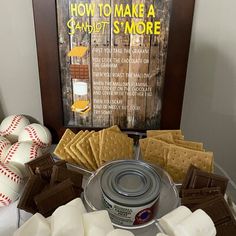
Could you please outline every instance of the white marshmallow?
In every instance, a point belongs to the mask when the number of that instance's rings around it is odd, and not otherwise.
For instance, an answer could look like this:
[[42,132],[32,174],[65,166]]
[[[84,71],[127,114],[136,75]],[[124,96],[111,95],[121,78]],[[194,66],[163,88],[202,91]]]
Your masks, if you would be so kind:
[[163,233],[159,233],[155,236],[168,236],[168,235]]
[[87,230],[86,235],[87,236],[96,236],[94,235],[99,236],[106,236],[106,234],[104,230],[105,229],[103,229],[99,227],[93,226],[89,226],[91,227]]
[[51,232],[50,227],[47,221],[41,214],[37,213],[34,215],[26,222],[16,231],[15,232],[13,236],[26,236],[30,235],[35,236],[51,236]]
[[126,230],[120,229],[116,229],[112,231],[107,234],[106,236],[133,236],[135,235],[131,232]]
[[72,206],[76,207],[78,211],[82,214],[87,212],[81,199],[79,198],[77,198],[73,200],[66,204],[66,206]]
[[65,205],[56,209],[54,213],[52,215],[50,220],[51,224],[51,236],[66,236],[70,235],[77,236],[84,236],[84,230],[82,214],[78,209],[78,207],[69,205]]
[[85,234],[86,236],[92,226],[93,228],[93,226],[101,229],[104,230],[105,235],[107,234],[114,229],[112,225],[111,220],[110,220],[108,212],[105,210],[101,210],[103,211],[99,211],[87,213],[83,214],[83,218]]
[[197,210],[188,217],[181,222],[177,225],[174,231],[174,236],[215,236],[216,234],[216,229],[212,220],[211,219],[203,210],[199,209],[200,210]]
[[159,221],[159,225],[160,225],[164,232],[171,236],[175,235],[174,234],[174,230],[177,224],[192,214],[192,212],[188,208],[184,206],[181,206],[177,208],[161,218]]
[[88,91],[87,93],[88,87],[87,89],[88,85],[88,84],[84,82],[74,82],[73,85],[74,94],[81,96],[86,95],[87,95]]

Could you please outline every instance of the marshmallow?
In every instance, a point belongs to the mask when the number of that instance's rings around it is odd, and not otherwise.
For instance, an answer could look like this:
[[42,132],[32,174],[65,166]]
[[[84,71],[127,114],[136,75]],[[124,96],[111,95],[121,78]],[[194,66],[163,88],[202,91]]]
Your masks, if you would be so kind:
[[211,219],[203,210],[199,209],[200,210],[197,210],[188,217],[181,222],[177,225],[174,231],[174,236],[215,236],[216,234],[216,229],[212,220]]
[[184,206],[181,206],[177,208],[161,218],[159,221],[159,224],[164,231],[166,233],[171,236],[175,235],[174,234],[174,230],[177,224],[192,214],[191,210]]
[[29,235],[36,236],[51,236],[51,232],[50,227],[47,221],[41,214],[37,213],[34,215],[26,222],[16,231],[15,232],[13,236],[25,236]]
[[133,236],[135,235],[131,232],[126,230],[120,229],[116,229],[112,231],[107,234],[106,236]]
[[105,229],[103,229],[99,227],[93,226],[89,226],[91,227],[87,230],[86,235],[87,236],[96,236],[94,235],[99,236],[106,236],[106,234],[104,230]]
[[155,236],[169,236],[163,233],[159,233]]
[[78,209],[79,207],[69,205],[65,205],[58,208],[55,211],[52,215],[50,220],[51,224],[51,236],[65,236],[69,235],[78,236],[84,236],[84,230],[82,214]]
[[113,227],[107,211],[105,210],[101,210],[103,211],[99,211],[87,213],[83,214],[83,218],[85,234],[86,236],[88,232],[91,227],[96,227],[101,229],[104,231],[105,235],[107,234],[114,229]]
[[73,85],[74,94],[81,96],[86,95],[87,95],[88,86],[86,82],[81,82],[77,81],[79,82],[74,82]]
[[82,214],[87,212],[81,199],[79,198],[77,198],[73,200],[66,204],[66,206],[72,206],[76,207],[78,211]]

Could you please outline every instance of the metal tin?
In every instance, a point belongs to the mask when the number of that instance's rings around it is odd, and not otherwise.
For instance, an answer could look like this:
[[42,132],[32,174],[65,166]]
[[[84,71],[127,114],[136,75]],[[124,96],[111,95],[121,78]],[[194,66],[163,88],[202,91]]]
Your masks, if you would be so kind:
[[153,167],[143,162],[134,160],[132,161],[124,161],[113,163],[105,168],[100,180],[104,204],[110,215],[112,222],[116,224],[128,226],[136,225],[146,223],[154,218],[156,214],[158,206],[158,201],[160,193],[161,178],[160,177]]

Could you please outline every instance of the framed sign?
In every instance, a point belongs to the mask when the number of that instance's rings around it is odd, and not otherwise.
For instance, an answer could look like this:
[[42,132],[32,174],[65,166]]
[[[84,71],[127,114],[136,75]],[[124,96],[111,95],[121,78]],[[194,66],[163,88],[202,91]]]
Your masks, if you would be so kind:
[[157,129],[161,128],[170,129],[179,128],[181,115],[187,64],[194,6],[194,0],[100,0],[33,0],[34,14],[41,89],[44,123],[52,131],[55,142],[61,136],[65,128],[79,129],[88,128],[92,129],[103,128],[115,124],[119,125],[122,129],[127,130],[143,131],[147,129]]

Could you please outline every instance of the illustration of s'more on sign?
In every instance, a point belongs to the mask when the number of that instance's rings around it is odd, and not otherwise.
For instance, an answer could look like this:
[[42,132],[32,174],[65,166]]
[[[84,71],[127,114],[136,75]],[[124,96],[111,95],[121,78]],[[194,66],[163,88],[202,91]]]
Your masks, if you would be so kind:
[[91,110],[90,103],[88,96],[89,73],[89,69],[87,64],[81,64],[83,63],[82,59],[85,55],[88,50],[88,47],[82,46],[77,46],[72,49],[68,54],[69,57],[77,57],[79,60],[80,64],[70,64],[70,74],[72,83],[73,93],[73,103],[71,107],[72,112],[79,113],[77,114],[83,116],[86,115]]
[[168,44],[172,0],[73,0],[56,0],[59,46],[62,96],[64,125],[72,127],[103,128],[116,124],[122,129],[142,130],[159,128],[162,108],[162,100]]

